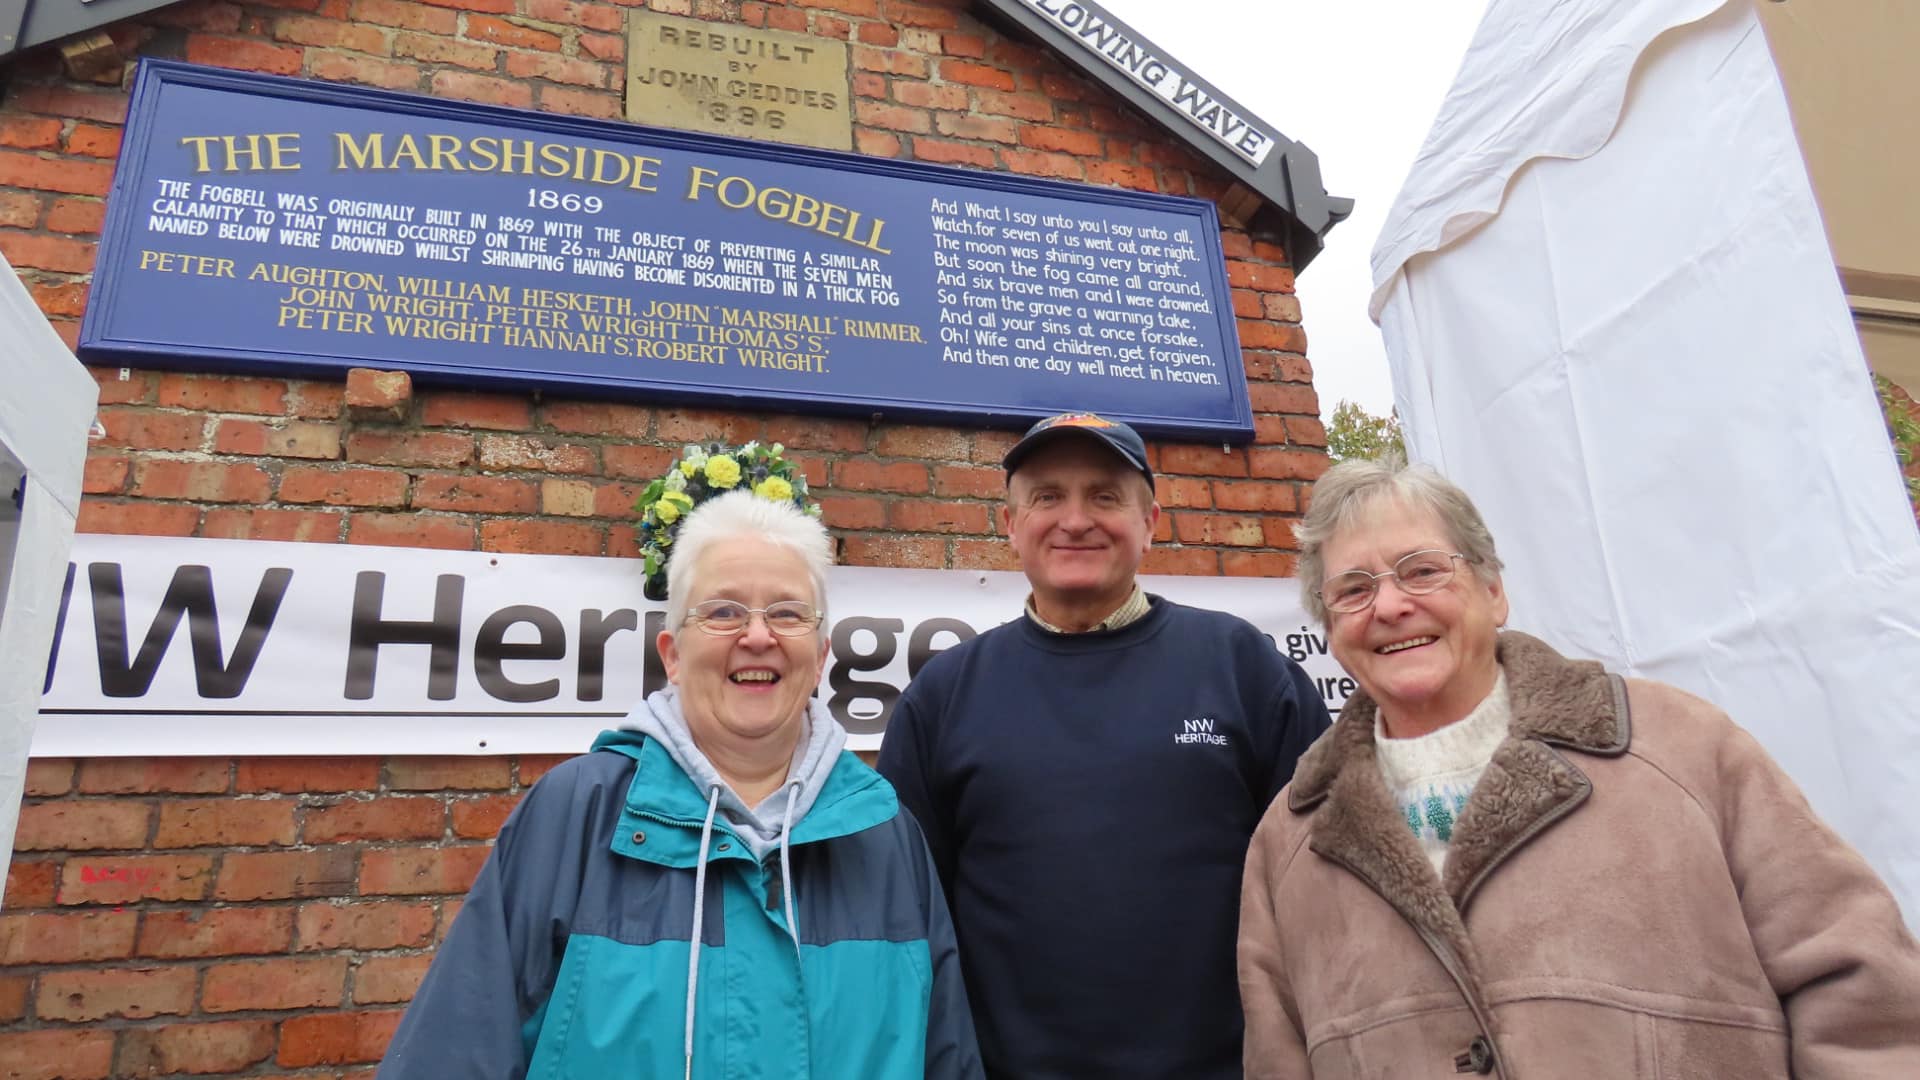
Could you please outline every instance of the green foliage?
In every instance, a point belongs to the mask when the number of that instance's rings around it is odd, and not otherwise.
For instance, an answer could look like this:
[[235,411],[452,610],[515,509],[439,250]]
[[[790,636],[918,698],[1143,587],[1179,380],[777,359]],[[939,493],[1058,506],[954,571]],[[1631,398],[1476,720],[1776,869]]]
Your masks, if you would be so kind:
[[1353,459],[1376,459],[1390,452],[1404,456],[1405,450],[1397,417],[1379,417],[1369,414],[1359,404],[1343,399],[1336,405],[1327,429],[1328,453],[1335,462]]
[[[1894,384],[1884,376],[1876,374],[1874,380],[1880,403],[1898,463],[1903,471],[1912,466],[1920,452],[1920,423],[1894,393]],[[1907,476],[1905,481],[1911,501],[1920,507],[1920,477]]]

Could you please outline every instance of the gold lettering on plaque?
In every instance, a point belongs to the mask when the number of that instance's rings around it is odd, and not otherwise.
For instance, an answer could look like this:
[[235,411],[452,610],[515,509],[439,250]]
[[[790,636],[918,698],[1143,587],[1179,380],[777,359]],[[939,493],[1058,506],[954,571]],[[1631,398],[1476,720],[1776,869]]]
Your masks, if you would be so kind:
[[841,41],[635,10],[630,12],[626,117],[633,122],[839,150],[852,149],[848,45]]

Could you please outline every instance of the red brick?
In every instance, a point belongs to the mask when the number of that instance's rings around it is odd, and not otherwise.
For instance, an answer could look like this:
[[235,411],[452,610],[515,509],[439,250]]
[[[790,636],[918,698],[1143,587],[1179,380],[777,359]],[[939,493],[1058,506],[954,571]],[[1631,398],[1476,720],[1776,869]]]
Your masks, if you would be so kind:
[[900,462],[888,463],[856,459],[840,461],[833,466],[833,486],[841,490],[858,491],[888,491],[922,495],[930,490],[927,466],[916,462]]
[[125,455],[90,454],[84,463],[82,491],[87,494],[120,494],[124,492],[131,472],[131,460]]
[[456,12],[398,0],[352,0],[351,17],[356,21],[398,28],[415,30],[444,35],[453,35],[458,28],[459,16]]
[[282,502],[301,503],[323,503],[352,506],[400,506],[405,504],[408,482],[407,474],[370,469],[325,469],[305,467],[289,467],[282,474],[278,496]]
[[410,405],[412,394],[411,375],[402,371],[382,371],[364,368],[349,369],[345,390],[344,403],[352,413],[369,418],[376,416],[397,420],[404,419]]
[[384,54],[388,52],[386,35],[377,29],[352,22],[333,19],[291,16],[274,19],[272,34],[274,40],[324,48],[339,48],[363,53]]
[[286,907],[224,907],[220,908],[148,912],[139,934],[138,953],[144,957],[171,959],[277,953],[285,953],[292,940],[293,914]]
[[934,494],[944,496],[1001,499],[1005,492],[1004,472],[997,468],[948,466],[937,466],[934,470]]
[[180,4],[164,9],[157,9],[144,16],[144,20],[175,27],[221,33],[233,33],[239,28],[241,9],[234,4],[201,0],[201,2]]
[[612,33],[621,31],[624,26],[624,14],[619,8],[599,5],[578,3],[573,0],[524,0],[524,12],[528,17],[546,22]]
[[[884,76],[871,72],[855,72],[852,77],[851,85],[855,98],[885,99],[888,95],[889,82]],[[884,139],[891,140],[891,144],[897,151],[898,139],[887,134]],[[863,132],[856,131],[856,139]]]
[[306,542],[338,542],[346,516],[340,512],[275,509],[242,509],[220,508],[207,510],[201,528],[201,536],[211,538],[247,539]]
[[[30,976],[0,977],[0,1023],[12,1023],[24,1018],[32,980]],[[6,1068],[5,1059],[0,1059],[0,1068]]]
[[954,542],[953,569],[1016,570],[1020,568],[1018,557],[1009,545],[1000,540],[979,540],[961,539]]
[[1321,448],[1327,446],[1327,433],[1323,423],[1318,417],[1304,417],[1294,416],[1285,418],[1285,430],[1289,441],[1298,445]]
[[521,48],[555,52],[560,50],[563,40],[557,35],[533,28],[517,25],[497,17],[475,14],[467,17],[464,36],[471,39],[513,48]]
[[1282,552],[1224,552],[1221,559],[1223,572],[1228,576],[1275,578],[1286,578],[1295,576],[1297,572],[1296,556]]
[[1155,498],[1165,508],[1188,508],[1209,509],[1212,505],[1211,489],[1207,481],[1179,477],[1161,476],[1156,479]]
[[35,913],[0,916],[0,966],[94,962],[131,957],[138,914],[130,911],[91,911],[82,913]]
[[100,1030],[91,1031],[66,1028],[0,1034],[0,1075],[10,1080],[105,1080],[111,1068],[115,1041],[115,1032]]
[[766,436],[769,441],[783,443],[788,450],[814,450],[853,453],[866,449],[869,429],[868,421],[813,417],[778,416],[770,418],[766,426]]
[[215,899],[227,901],[275,900],[352,894],[355,886],[355,852],[348,848],[329,848],[312,851],[245,853],[228,853],[223,857],[215,888]]
[[1330,464],[1328,457],[1320,451],[1255,448],[1251,454],[1252,476],[1263,478],[1312,481],[1318,478]]
[[92,971],[61,971],[44,973],[39,977],[35,1005],[36,1017],[43,1021],[90,1022],[112,1018],[141,1019],[164,1015],[184,1015],[191,1011],[196,973],[191,967],[123,968]]
[[4,907],[9,910],[51,907],[54,903],[61,864],[53,861],[23,861],[15,858],[8,867],[5,886]]
[[129,94],[126,90],[100,90],[62,85],[17,85],[8,87],[7,103],[10,110],[66,118],[86,119],[111,124],[124,124]]
[[29,797],[49,797],[62,795],[72,791],[78,763],[68,758],[30,758],[26,764],[24,794]]
[[865,100],[855,101],[855,122],[866,126],[901,132],[923,134],[931,131],[931,115],[925,110]]
[[609,444],[603,447],[606,476],[650,481],[663,474],[678,455],[678,451],[669,447],[617,444]]
[[1215,504],[1222,510],[1294,513],[1299,510],[1298,501],[1293,487],[1289,484],[1260,481],[1236,482],[1214,481]]
[[524,520],[491,520],[482,522],[480,530],[480,550],[502,552],[544,554],[598,555],[604,551],[605,541],[603,527],[593,524]]
[[181,505],[166,505],[137,502],[127,503],[113,503],[87,498],[82,503],[76,527],[79,532],[142,535],[193,536],[201,513],[197,507]]
[[96,758],[82,763],[79,775],[78,791],[88,794],[205,793],[223,792],[227,789],[230,764],[227,758]]
[[82,161],[40,156],[37,152],[0,151],[0,186],[78,195],[104,196],[111,182],[112,165],[104,162]]
[[455,836],[470,839],[492,839],[497,835],[501,826],[519,801],[520,795],[498,795],[454,800],[450,803],[452,828]]
[[0,118],[0,146],[30,150],[53,150],[58,148],[63,124],[60,119],[20,116]]
[[223,37],[197,33],[188,35],[185,59],[193,63],[284,75],[300,74],[303,52],[300,48],[276,46],[240,38]]
[[1203,548],[1156,547],[1148,552],[1141,565],[1140,573],[1191,576],[1217,576],[1219,572],[1219,558],[1216,550]]
[[991,149],[964,143],[946,141],[924,136],[913,140],[913,155],[916,159],[930,163],[969,166],[982,169],[991,169],[996,163],[995,154]]
[[847,565],[937,569],[945,566],[945,543],[937,539],[900,537],[846,537],[841,540],[840,564]]
[[346,455],[347,461],[378,465],[454,469],[464,467],[472,461],[474,446],[473,436],[449,432],[411,432],[355,431],[347,438]]
[[362,962],[354,974],[352,997],[355,1005],[402,1003],[412,1000],[430,965],[431,956],[426,955],[375,956]]
[[1224,453],[1218,445],[1196,444],[1169,444],[1159,447],[1159,470],[1166,474],[1243,477],[1247,475],[1247,458],[1244,450],[1236,449]]
[[894,528],[909,532],[957,533],[987,533],[991,531],[988,506],[980,504],[963,504],[935,501],[900,501],[888,507],[889,522]]
[[1294,288],[1294,273],[1291,268],[1284,266],[1269,266],[1256,263],[1229,259],[1227,266],[1229,282],[1232,286],[1249,288],[1262,292],[1276,292],[1291,293]]
[[1298,325],[1262,321],[1240,320],[1238,324],[1241,348],[1296,352],[1305,352],[1307,345],[1307,340],[1304,330]]
[[500,790],[508,788],[511,782],[511,759],[503,757],[452,756],[444,757],[418,757],[398,756],[390,759],[387,768],[387,785],[394,790]]
[[1084,170],[1079,160],[1070,156],[1048,152],[1003,150],[1000,155],[1010,171],[1022,174],[1076,180],[1084,179]]
[[377,1062],[385,1051],[402,1014],[400,1009],[305,1015],[290,1018],[282,1024],[276,1063],[286,1068]]
[[30,804],[22,807],[19,814],[15,843],[15,851],[69,851],[140,848],[145,846],[152,807],[144,803],[98,800]]
[[266,423],[252,420],[228,418],[218,421],[215,428],[213,450],[218,453],[325,460],[340,458],[341,434],[339,425],[304,421]]
[[278,415],[287,411],[287,384],[282,380],[170,373],[161,376],[157,401],[162,406],[202,412]]
[[816,498],[822,509],[822,520],[832,530],[884,528],[886,516],[885,506],[879,500],[869,497],[853,497],[821,495]]
[[975,95],[977,112],[1035,122],[1052,122],[1055,118],[1053,103],[1043,95],[1032,93],[1008,94],[990,90],[980,90]]
[[760,435],[760,423],[752,417],[716,410],[674,409],[660,411],[657,415],[656,437],[662,441],[671,444],[717,441],[737,446]]
[[294,381],[289,384],[286,408],[287,414],[296,418],[330,420],[340,418],[344,409],[344,385],[339,383],[323,383],[307,381]]
[[77,274],[89,273],[93,268],[95,250],[92,242],[53,236],[0,232],[0,251],[14,267]]
[[236,790],[240,792],[269,792],[282,793],[368,791],[378,788],[380,761],[369,757],[321,758],[269,758],[240,760],[237,770]]
[[880,14],[878,0],[793,0],[795,7],[831,10],[865,18],[878,18]]
[[1265,535],[1261,518],[1199,513],[1181,513],[1175,515],[1175,532],[1182,543],[1191,544],[1255,547],[1264,545]]
[[240,1072],[271,1057],[275,1046],[275,1025],[269,1021],[230,1021],[131,1028],[124,1034],[120,1056],[120,1074],[124,1076],[224,1073]]
[[905,3],[900,0],[888,0],[886,7],[886,16],[889,21],[900,26],[921,27],[944,30],[955,29],[959,24],[959,17],[956,11],[948,7],[921,4]]
[[131,492],[138,497],[154,499],[179,499],[216,502],[261,502],[267,500],[273,481],[264,470],[252,465],[202,461],[158,460],[138,460],[134,466]]
[[611,85],[609,65],[603,63],[542,53],[507,53],[505,68],[507,75],[520,79],[543,79],[553,82],[595,89],[603,89]]
[[1011,92],[1016,89],[1013,75],[1006,70],[962,59],[943,59],[939,65],[939,76],[947,82]]
[[464,893],[470,888],[491,848],[486,845],[434,848],[401,848],[368,850],[363,857],[359,883],[361,895],[407,895]]
[[179,451],[200,449],[204,442],[206,421],[203,416],[190,413],[161,412],[143,408],[106,408],[99,411],[98,416],[107,434],[97,445],[126,447],[135,449]]
[[302,835],[303,842],[311,844],[372,840],[432,839],[442,835],[445,828],[445,806],[440,800],[432,798],[376,798],[364,801],[350,801],[324,807],[311,807],[307,810]]
[[883,22],[867,22],[859,25],[855,34],[857,40],[864,44],[880,47],[892,47],[898,44],[900,35],[898,29]]
[[987,56],[987,41],[982,37],[974,34],[948,33],[941,36],[941,48],[947,55],[981,59]]
[[415,513],[399,514],[371,514],[362,512],[350,518],[347,542],[353,544],[462,550],[474,549],[475,531],[470,519],[450,516]]
[[519,759],[518,774],[518,784],[523,787],[531,786],[552,769],[578,755],[566,754],[552,755],[524,755]]
[[432,943],[436,922],[436,914],[432,902],[396,901],[302,904],[297,915],[299,951],[348,950],[360,951],[423,947]]
[[542,418],[546,425],[556,431],[572,434],[603,435],[631,438],[644,438],[650,426],[653,411],[645,407],[608,403],[558,402],[547,404],[542,411]]
[[170,901],[204,900],[212,885],[212,859],[208,856],[114,856],[69,858],[64,864],[58,902],[63,905],[92,904],[133,904],[143,900]]
[[532,409],[526,398],[504,395],[429,391],[419,395],[421,403],[421,424],[431,427],[458,427],[503,430],[525,430],[532,425]]
[[496,70],[501,50],[490,46],[472,44],[424,34],[401,33],[395,36],[393,51],[395,56],[419,60],[431,64],[450,64],[471,70],[490,73]]
[[1317,395],[1311,386],[1267,383],[1250,384],[1249,395],[1254,411],[1310,415],[1318,416],[1319,405]]
[[60,198],[55,201],[47,219],[47,228],[53,231],[72,234],[96,234],[100,232],[104,220],[105,204],[99,201],[74,198]]
[[539,508],[539,486],[532,481],[465,474],[424,476],[416,482],[411,504],[417,508],[502,514],[507,513],[531,514]]
[[202,1011],[210,1013],[263,1010],[286,1010],[339,1006],[343,1001],[348,960],[344,957],[315,957],[249,961],[209,966],[200,998]]
[[70,154],[89,157],[106,158],[117,157],[120,145],[120,129],[77,122],[67,136],[65,149]]
[[310,61],[310,74],[315,78],[329,81],[354,83],[394,90],[418,90],[422,76],[422,69],[415,64],[350,54],[314,53]]
[[1091,162],[1086,167],[1086,180],[1091,183],[1151,192],[1159,190],[1159,185],[1153,171],[1146,167],[1108,162]]
[[283,845],[294,844],[296,834],[295,813],[298,803],[292,799],[260,798],[229,798],[170,801],[162,804],[154,845],[162,848]]

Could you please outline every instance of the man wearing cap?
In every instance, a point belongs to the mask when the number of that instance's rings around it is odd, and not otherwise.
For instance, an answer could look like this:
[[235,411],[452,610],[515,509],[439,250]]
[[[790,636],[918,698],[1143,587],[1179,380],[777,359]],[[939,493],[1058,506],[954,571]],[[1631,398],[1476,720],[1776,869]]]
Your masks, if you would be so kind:
[[951,908],[989,1077],[1207,1080],[1240,1076],[1242,1022],[1234,968],[1241,866],[1254,827],[1302,753],[1329,721],[1310,679],[1253,626],[1232,615],[1183,606],[1144,592],[1134,580],[1160,515],[1144,443],[1128,425],[1079,412],[1036,423],[1003,459],[1009,484],[1001,521],[1032,587],[1024,615],[933,658],[911,682],[889,720],[878,766],[924,829]]

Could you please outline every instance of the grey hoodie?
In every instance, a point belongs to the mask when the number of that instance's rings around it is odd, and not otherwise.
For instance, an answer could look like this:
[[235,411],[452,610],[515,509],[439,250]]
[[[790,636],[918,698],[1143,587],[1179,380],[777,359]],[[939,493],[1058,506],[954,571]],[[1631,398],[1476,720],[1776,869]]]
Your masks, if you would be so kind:
[[845,730],[817,698],[809,700],[804,732],[796,746],[794,758],[782,786],[753,809],[723,779],[693,739],[680,707],[677,688],[669,687],[650,695],[621,722],[619,728],[638,732],[658,741],[682,770],[703,792],[720,787],[719,812],[760,862],[780,844],[783,820],[800,821],[812,806],[847,741]]

